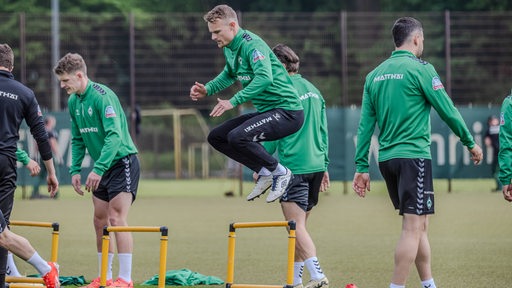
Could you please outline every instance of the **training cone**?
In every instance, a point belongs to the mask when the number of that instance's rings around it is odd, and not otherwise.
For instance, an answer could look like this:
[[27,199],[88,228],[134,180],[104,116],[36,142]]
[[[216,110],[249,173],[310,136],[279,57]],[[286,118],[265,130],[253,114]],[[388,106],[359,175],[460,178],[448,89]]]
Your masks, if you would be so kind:
[[358,287],[354,284],[348,284],[344,287],[347,288],[356,288]]

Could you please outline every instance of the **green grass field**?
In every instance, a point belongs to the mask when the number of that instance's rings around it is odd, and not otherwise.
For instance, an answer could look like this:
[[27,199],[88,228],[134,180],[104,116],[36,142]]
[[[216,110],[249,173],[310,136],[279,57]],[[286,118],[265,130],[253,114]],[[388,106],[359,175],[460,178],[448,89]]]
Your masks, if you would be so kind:
[[[283,220],[279,203],[266,204],[263,198],[250,203],[238,195],[238,184],[232,180],[213,179],[209,180],[183,180],[177,181],[141,180],[138,197],[130,213],[129,225],[167,226],[169,230],[168,270],[187,268],[205,275],[215,276],[225,280],[226,275],[228,228],[231,222]],[[451,193],[447,193],[448,183],[443,180],[436,181],[436,214],[431,218],[430,239],[433,252],[433,271],[438,287],[509,287],[512,280],[512,221],[510,205],[503,200],[501,193],[491,193],[492,179],[453,181]],[[317,253],[323,269],[331,283],[331,288],[342,288],[349,283],[355,283],[360,288],[388,287],[393,267],[393,251],[400,232],[401,220],[392,207],[382,182],[372,183],[372,190],[365,199],[358,198],[352,191],[343,191],[350,188],[350,183],[337,183],[332,184],[330,192],[322,195],[318,207],[314,209],[309,221],[309,230],[317,246]],[[59,262],[62,276],[85,276],[87,280],[96,277],[98,268],[92,221],[91,195],[80,197],[68,186],[63,186],[59,200],[22,200],[19,190],[11,219],[60,222]],[[238,229],[235,266],[235,283],[285,285],[287,232],[282,228]],[[159,233],[134,233],[133,279],[137,285],[158,273]],[[14,231],[26,236],[43,256],[49,258],[51,229],[38,228],[12,227]],[[414,268],[410,274],[408,287],[419,287],[417,274]],[[31,266],[17,260],[20,271],[25,274],[35,273]],[[252,183],[244,183],[245,196],[252,187]],[[235,197],[224,197],[225,191],[235,191]],[[117,276],[117,258],[114,259],[114,275]],[[305,272],[305,283],[310,276]]]

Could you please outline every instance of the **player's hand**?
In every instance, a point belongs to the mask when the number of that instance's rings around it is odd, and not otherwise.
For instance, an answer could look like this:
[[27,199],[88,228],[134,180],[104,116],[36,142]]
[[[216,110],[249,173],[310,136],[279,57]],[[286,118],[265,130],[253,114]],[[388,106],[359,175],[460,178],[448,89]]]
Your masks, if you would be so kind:
[[202,84],[198,82],[194,82],[196,83],[191,87],[190,92],[190,96],[193,101],[196,101],[206,96],[207,92],[205,86]]
[[91,171],[88,176],[85,184],[86,186],[86,190],[89,192],[94,192],[98,187],[102,177],[95,173],[96,172]]
[[325,171],[325,172],[322,179],[319,192],[325,192],[330,186],[330,180],[328,171]]
[[75,192],[76,192],[83,197],[84,193],[81,188],[81,178],[80,174],[77,174],[73,175],[71,180],[73,188],[74,188]]
[[35,176],[39,174],[41,170],[40,165],[35,161],[31,159],[30,159],[29,163],[26,166],[26,167],[29,171],[31,176]]
[[352,187],[355,192],[361,197],[365,197],[366,193],[366,191],[370,191],[370,178],[369,173],[359,173],[355,172]]
[[509,202],[512,202],[512,185],[504,185],[502,189],[503,195],[505,200]]
[[48,174],[47,178],[48,192],[50,193],[50,197],[54,197],[58,191],[59,185],[59,183],[55,174]]
[[210,114],[210,116],[215,117],[221,116],[224,112],[232,109],[233,107],[233,106],[229,100],[223,100],[219,98],[217,98],[218,103],[215,106]]
[[483,153],[481,148],[479,145],[475,144],[475,145],[472,149],[468,149],[471,154],[471,158],[473,161],[475,165],[479,165],[483,158]]

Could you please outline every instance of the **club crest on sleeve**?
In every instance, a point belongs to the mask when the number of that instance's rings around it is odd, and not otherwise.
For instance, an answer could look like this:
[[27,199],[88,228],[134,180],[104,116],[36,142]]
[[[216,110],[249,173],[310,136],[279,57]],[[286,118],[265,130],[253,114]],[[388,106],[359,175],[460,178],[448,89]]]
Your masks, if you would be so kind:
[[503,125],[505,125],[505,121],[504,112],[501,112],[500,115],[500,123],[501,127]]
[[39,105],[37,107],[37,115],[41,117],[43,115]]
[[260,60],[264,60],[265,58],[265,57],[259,50],[255,49],[252,53],[252,58],[253,62],[256,62]]
[[116,117],[116,113],[113,107],[114,106],[107,106],[105,110],[105,118],[111,118]]
[[436,76],[432,78],[432,86],[433,90],[437,90],[444,89],[444,87],[439,77],[437,76]]

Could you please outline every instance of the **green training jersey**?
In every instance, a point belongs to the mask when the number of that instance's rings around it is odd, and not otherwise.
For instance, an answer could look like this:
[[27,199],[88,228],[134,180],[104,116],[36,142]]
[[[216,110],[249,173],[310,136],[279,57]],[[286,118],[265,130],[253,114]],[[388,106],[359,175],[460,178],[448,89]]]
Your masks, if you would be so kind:
[[372,136],[376,123],[380,131],[378,136],[379,148],[378,162],[380,162],[396,158],[420,158],[431,159],[431,133],[430,116],[431,106],[435,109],[441,118],[460,139],[463,145],[471,149],[475,144],[473,138],[460,114],[447,94],[437,73],[432,65],[418,58],[409,51],[401,50],[395,50],[391,56],[367,75],[365,82],[362,102],[361,115],[358,131],[355,160],[357,172],[368,172],[369,161],[368,156]]
[[17,161],[21,162],[22,164],[26,166],[30,161],[30,159],[28,155],[25,151],[18,148],[17,147],[16,153]]
[[292,82],[298,92],[300,100],[304,109],[304,123],[300,130],[293,134],[275,141],[262,142],[267,151],[272,154],[277,151],[281,163],[288,168],[295,174],[305,174],[317,172],[326,171],[329,163],[328,152],[328,134],[325,102],[319,90],[311,83],[299,74],[291,75]]
[[87,150],[94,161],[93,171],[101,176],[118,160],[130,154],[136,154],[138,152],[131,138],[126,117],[116,94],[106,86],[89,80],[84,93],[80,95],[75,94],[71,94],[68,100],[69,111],[71,119],[72,145],[72,163],[70,169],[71,176],[80,173],[83,159]]
[[243,89],[238,92],[230,99],[230,103],[235,107],[250,100],[258,112],[265,112],[272,109],[279,108],[287,110],[302,110],[298,96],[289,77],[287,72],[270,48],[260,37],[246,30],[240,29],[230,44],[223,48],[223,52],[226,60],[226,64],[222,72],[215,78],[206,84],[207,95],[212,95],[234,84],[237,80],[241,82]]
[[512,180],[512,95],[508,95],[504,100],[501,107],[500,120],[499,145],[500,144],[499,154],[498,158],[499,162],[499,178],[500,182],[504,185],[510,185]]

